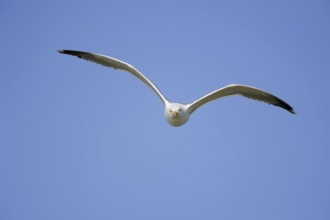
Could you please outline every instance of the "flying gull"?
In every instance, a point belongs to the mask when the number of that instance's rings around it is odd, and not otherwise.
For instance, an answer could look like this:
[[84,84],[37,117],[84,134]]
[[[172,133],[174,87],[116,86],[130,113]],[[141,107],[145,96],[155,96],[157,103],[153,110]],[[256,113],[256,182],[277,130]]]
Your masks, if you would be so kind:
[[260,89],[245,85],[236,84],[232,84],[219,89],[212,92],[189,104],[185,104],[170,102],[161,92],[153,82],[152,82],[138,70],[130,64],[114,58],[100,54],[91,53],[87,52],[71,50],[58,50],[59,53],[76,56],[76,57],[100,64],[109,67],[126,71],[132,74],[138,78],[142,81],[154,91],[159,97],[165,106],[165,117],[169,124],[176,127],[180,126],[186,123],[193,112],[200,107],[205,104],[216,99],[228,96],[235,95],[240,95],[249,98],[264,102],[272,105],[280,107],[288,111],[293,114],[295,114],[295,110],[287,103],[281,99],[271,94]]

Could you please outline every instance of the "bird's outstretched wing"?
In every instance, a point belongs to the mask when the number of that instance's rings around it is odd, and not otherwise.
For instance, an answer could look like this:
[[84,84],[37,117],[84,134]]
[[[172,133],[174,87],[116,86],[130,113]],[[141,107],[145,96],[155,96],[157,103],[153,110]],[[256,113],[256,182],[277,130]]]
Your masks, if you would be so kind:
[[159,96],[163,103],[167,102],[167,100],[165,97],[156,86],[152,82],[133,66],[120,60],[107,56],[99,54],[92,53],[80,51],[68,50],[58,50],[59,53],[76,56],[79,58],[94,62],[111,68],[123,70],[133,74],[135,76],[145,83]]
[[288,104],[279,98],[260,89],[244,85],[232,84],[234,85],[229,85],[225,87],[221,88],[206,95],[201,98],[190,104],[188,108],[191,113],[195,111],[196,109],[209,102],[222,97],[234,95],[240,95],[249,98],[268,103],[282,108],[294,114],[295,114],[295,112],[293,108]]

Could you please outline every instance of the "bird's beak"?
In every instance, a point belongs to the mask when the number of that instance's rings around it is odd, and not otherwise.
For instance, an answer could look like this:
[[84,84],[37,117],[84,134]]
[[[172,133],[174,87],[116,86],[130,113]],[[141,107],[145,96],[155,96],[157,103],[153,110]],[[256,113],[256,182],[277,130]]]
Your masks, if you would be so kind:
[[174,116],[175,118],[178,114],[178,112],[174,111],[172,113]]

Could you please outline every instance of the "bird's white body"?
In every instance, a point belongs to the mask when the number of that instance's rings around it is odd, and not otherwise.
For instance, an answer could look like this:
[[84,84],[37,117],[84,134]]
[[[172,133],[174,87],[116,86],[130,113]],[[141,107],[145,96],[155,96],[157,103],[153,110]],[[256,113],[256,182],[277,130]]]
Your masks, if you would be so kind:
[[129,72],[138,78],[151,88],[159,97],[165,106],[165,117],[169,124],[176,127],[180,126],[184,124],[188,121],[191,114],[197,109],[203,105],[213,100],[228,96],[235,95],[240,95],[249,98],[268,103],[283,108],[292,113],[295,114],[294,109],[288,104],[279,98],[271,94],[259,89],[250,86],[235,84],[230,85],[219,89],[212,92],[189,104],[172,103],[168,100],[152,82],[139,71],[135,68],[129,64],[114,58],[99,54],[92,53],[79,51],[67,50],[59,50],[58,52],[65,54],[76,56],[80,58],[100,64],[109,67],[116,69],[120,69]]
[[169,124],[176,127],[180,126],[186,123],[189,119],[190,113],[188,110],[188,109],[187,105],[182,104],[178,103],[171,103],[169,102],[165,104],[165,117]]

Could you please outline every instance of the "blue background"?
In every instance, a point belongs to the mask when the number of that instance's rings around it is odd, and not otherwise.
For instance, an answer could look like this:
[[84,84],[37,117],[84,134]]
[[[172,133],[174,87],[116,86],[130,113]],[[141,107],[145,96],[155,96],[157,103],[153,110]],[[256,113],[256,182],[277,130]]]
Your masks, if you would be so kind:
[[[66,1],[24,1],[6,0],[0,2],[1,50],[0,83],[0,220],[25,219],[115,219],[123,220],[136,219],[207,219],[330,220],[330,149],[329,125],[330,13],[330,2],[325,0],[235,1],[146,1]],[[178,128],[170,126],[163,117],[164,106],[152,90],[128,73],[118,71],[57,53],[58,49],[82,50],[109,55],[132,64],[150,78],[171,101],[189,103],[214,90],[232,83],[246,84],[263,89],[285,100],[297,110],[297,116],[278,108],[241,97],[229,97],[207,104],[194,113],[187,124]]]

